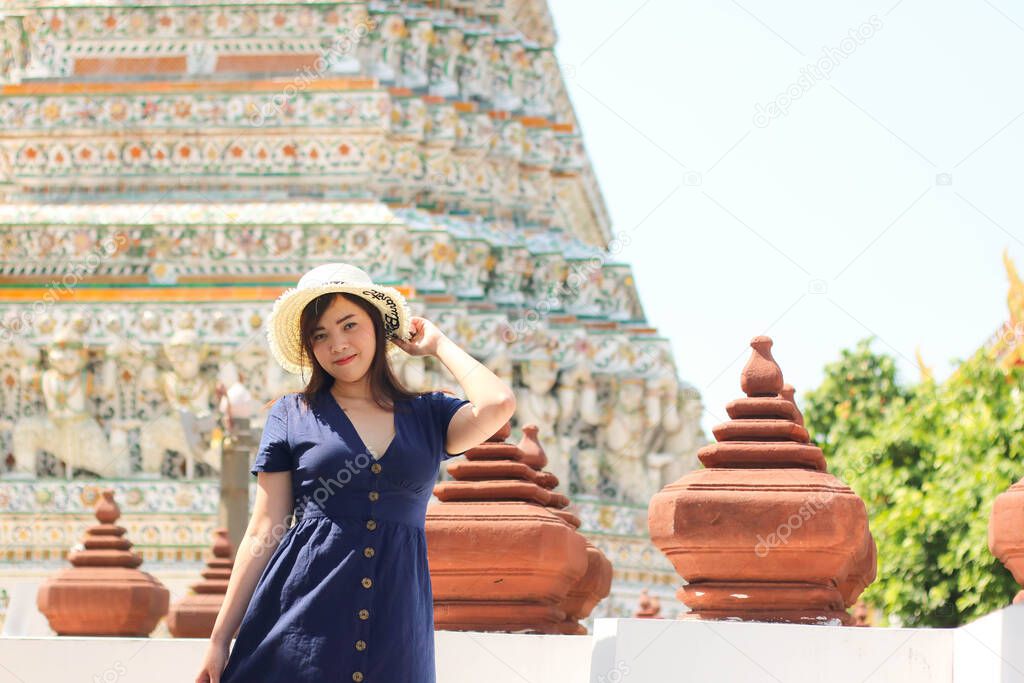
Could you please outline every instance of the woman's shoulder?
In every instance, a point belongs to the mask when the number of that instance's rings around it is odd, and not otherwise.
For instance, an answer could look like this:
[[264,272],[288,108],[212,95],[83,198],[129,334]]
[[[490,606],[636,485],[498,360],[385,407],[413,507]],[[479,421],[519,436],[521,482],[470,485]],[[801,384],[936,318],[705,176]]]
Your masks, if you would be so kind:
[[436,419],[440,415],[449,416],[469,400],[461,398],[452,391],[444,388],[426,390],[419,394],[414,401],[414,405],[418,405],[420,410],[425,411]]
[[436,400],[435,391],[431,390],[425,390],[423,391],[413,391],[412,396],[400,402],[408,404],[413,412],[420,414],[426,411],[430,411],[433,403]]
[[455,397],[454,393],[450,391],[441,389],[430,389],[425,391],[416,392],[416,396],[412,400],[413,403],[422,406],[430,406],[442,401],[447,397]]
[[441,398],[447,396],[454,397],[456,396],[455,392],[450,389],[444,388],[433,388],[435,389],[430,389],[419,392],[419,397],[426,400]]
[[395,401],[396,408],[404,404],[410,406],[413,411],[422,410],[428,399],[425,392],[417,391],[411,391],[412,395],[408,397],[401,399]]
[[286,414],[301,410],[306,407],[306,402],[302,391],[297,391],[284,394],[268,401],[262,408],[266,411],[275,412],[279,414]]

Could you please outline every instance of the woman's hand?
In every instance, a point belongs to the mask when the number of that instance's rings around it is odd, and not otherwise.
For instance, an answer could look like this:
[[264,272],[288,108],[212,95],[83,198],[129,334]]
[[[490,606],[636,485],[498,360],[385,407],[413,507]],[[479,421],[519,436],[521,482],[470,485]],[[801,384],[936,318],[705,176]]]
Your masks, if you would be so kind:
[[220,679],[228,658],[229,648],[227,643],[219,643],[211,640],[205,654],[200,673],[195,679],[195,683],[219,683]]
[[410,320],[410,341],[405,341],[393,336],[392,341],[400,348],[410,355],[415,356],[436,355],[438,343],[445,335],[430,321],[422,317],[414,316]]

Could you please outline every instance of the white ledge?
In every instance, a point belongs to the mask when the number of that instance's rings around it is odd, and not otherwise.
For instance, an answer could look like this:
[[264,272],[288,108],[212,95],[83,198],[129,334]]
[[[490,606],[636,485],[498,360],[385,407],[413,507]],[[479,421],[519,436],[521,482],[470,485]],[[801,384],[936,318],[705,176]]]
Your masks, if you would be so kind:
[[[1024,605],[1003,609],[957,629],[894,629],[635,619],[596,619],[593,636],[560,636],[437,631],[437,683],[660,683],[670,680],[759,683],[826,683],[1005,683],[1024,679]],[[119,683],[166,683],[194,680],[207,643],[200,639],[65,637],[4,637],[0,639],[0,683],[19,681],[26,683],[115,680]]]

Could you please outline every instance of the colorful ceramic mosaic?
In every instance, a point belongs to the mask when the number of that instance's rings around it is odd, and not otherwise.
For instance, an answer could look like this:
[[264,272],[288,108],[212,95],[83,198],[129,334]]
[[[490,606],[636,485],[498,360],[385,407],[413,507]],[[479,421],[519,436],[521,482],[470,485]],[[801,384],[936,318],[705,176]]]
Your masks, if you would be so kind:
[[[440,7],[400,2],[203,1],[186,3],[83,0],[9,0],[0,11],[0,455],[0,589],[4,568],[61,559],[93,521],[90,509],[101,484],[113,486],[129,536],[146,561],[199,562],[208,549],[217,512],[217,479],[224,418],[217,391],[229,386],[249,392],[260,428],[262,403],[300,386],[273,364],[265,344],[265,324],[273,299],[313,265],[344,259],[406,292],[414,314],[427,317],[515,388],[519,409],[512,429],[537,423],[552,466],[589,536],[615,564],[614,594],[592,615],[631,615],[642,587],[670,599],[677,575],[647,540],[645,498],[689,467],[700,442],[700,396],[680,379],[668,342],[647,323],[630,266],[617,261],[618,245],[553,50],[555,36],[545,0],[455,0]],[[399,367],[410,382],[456,387],[437,362]]]

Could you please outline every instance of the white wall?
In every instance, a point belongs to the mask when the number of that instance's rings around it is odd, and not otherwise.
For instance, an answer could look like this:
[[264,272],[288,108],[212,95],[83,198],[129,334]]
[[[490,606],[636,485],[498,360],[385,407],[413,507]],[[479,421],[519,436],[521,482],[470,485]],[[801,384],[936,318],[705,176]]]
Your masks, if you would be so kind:
[[[25,638],[3,637],[0,641],[0,683],[189,683],[195,679],[207,642],[199,639],[134,638]],[[438,683],[523,683],[546,681],[565,683],[587,683],[591,645],[590,636],[548,636],[437,631],[435,635]],[[383,683],[418,683],[414,681],[388,681]]]
[[853,628],[849,627],[723,622],[636,620],[600,620],[595,621],[595,644],[590,683],[660,683],[667,680],[694,682],[793,683],[797,682],[848,683],[952,683],[953,633],[949,630]]
[[1024,683],[1024,605],[1018,605],[988,615],[956,630],[954,634],[954,680],[958,682],[979,681],[998,683]]
[[[672,620],[596,619],[594,636],[550,636],[437,631],[436,635],[438,683],[662,683],[666,681],[768,683],[888,683],[1024,683],[1024,605],[999,611],[958,629],[885,629]],[[0,683],[180,683],[194,680],[207,641],[155,638],[22,638],[0,637]]]

